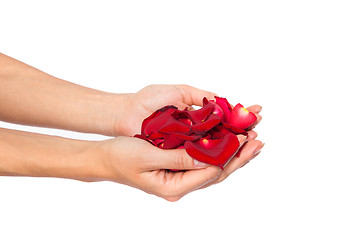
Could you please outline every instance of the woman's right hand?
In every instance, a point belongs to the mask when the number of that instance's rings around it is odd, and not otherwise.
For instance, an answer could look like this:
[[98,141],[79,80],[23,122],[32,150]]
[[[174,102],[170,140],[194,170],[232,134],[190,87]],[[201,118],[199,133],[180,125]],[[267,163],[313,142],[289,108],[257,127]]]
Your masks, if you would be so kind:
[[[100,145],[101,151],[101,178],[107,180],[125,184],[142,190],[148,193],[156,195],[170,201],[174,201],[178,200],[185,195],[204,186],[209,186],[217,181],[223,171],[218,167],[199,162],[190,157],[184,149],[164,150],[156,147],[141,139],[130,137],[117,137],[117,138],[106,140]],[[239,134],[240,145],[244,144],[246,138]],[[250,154],[244,154],[245,158],[240,161],[247,161],[251,158]],[[250,143],[246,144],[250,147],[250,151],[255,150],[251,148],[254,144]],[[175,172],[167,170],[174,169],[185,170]],[[236,167],[236,163],[231,163],[231,166]],[[249,149],[244,148],[243,152],[249,151]]]

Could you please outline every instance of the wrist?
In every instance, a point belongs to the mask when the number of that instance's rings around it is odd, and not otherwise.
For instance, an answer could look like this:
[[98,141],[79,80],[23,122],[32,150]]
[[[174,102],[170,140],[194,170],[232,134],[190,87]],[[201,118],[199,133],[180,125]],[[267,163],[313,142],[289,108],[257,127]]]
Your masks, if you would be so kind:
[[[89,123],[90,126],[96,126],[95,132],[101,134],[109,136],[117,136],[124,135],[125,131],[124,127],[122,123],[126,117],[126,112],[125,108],[129,101],[129,96],[132,94],[121,94],[109,93],[105,93],[100,96],[96,97],[99,99],[97,101],[101,103],[101,109],[94,112],[94,118],[89,117],[90,122]],[[98,119],[94,122],[96,123],[92,122],[92,119]]]
[[64,176],[62,177],[88,182],[95,182],[108,180],[107,172],[105,170],[103,162],[104,157],[104,153],[102,145],[102,142],[98,141],[84,141],[76,150],[71,157],[72,161],[76,161],[78,163],[71,169],[74,171],[69,171],[73,175]]
[[113,96],[108,101],[107,105],[105,106],[106,110],[104,110],[108,112],[109,117],[106,121],[108,122],[104,124],[104,126],[106,125],[109,130],[110,130],[108,135],[117,137],[118,136],[129,136],[129,131],[128,127],[125,123],[129,121],[129,113],[128,115],[129,108],[128,108],[131,103],[131,96],[134,94],[129,93],[127,94],[113,94]]

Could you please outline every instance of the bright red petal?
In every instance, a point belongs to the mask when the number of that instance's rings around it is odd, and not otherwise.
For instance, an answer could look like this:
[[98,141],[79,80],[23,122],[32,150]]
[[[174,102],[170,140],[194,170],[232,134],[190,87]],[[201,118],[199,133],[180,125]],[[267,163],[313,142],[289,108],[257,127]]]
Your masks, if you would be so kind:
[[194,142],[186,141],[184,145],[186,150],[189,155],[199,161],[218,166],[223,169],[224,165],[235,155],[238,150],[240,145],[238,139],[235,134],[230,133],[219,139],[214,139],[216,140],[202,138]]
[[216,102],[216,103],[221,109],[223,113],[223,121],[227,122],[229,121],[232,108],[230,104],[227,100],[226,98],[216,97],[215,96]]
[[257,119],[255,114],[249,111],[240,104],[237,104],[233,109],[231,112],[230,120],[227,122],[233,126],[238,128],[245,129],[253,124],[256,120]]

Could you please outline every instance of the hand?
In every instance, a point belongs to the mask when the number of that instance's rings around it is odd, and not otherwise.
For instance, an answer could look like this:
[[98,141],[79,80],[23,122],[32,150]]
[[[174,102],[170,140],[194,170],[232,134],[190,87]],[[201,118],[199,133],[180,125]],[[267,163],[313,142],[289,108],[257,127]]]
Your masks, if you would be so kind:
[[[134,187],[149,193],[163,198],[169,201],[176,201],[187,194],[195,190],[204,188],[216,183],[223,181],[226,177],[238,168],[240,164],[246,163],[256,156],[261,148],[261,142],[256,140],[251,140],[245,144],[246,138],[239,134],[240,147],[244,145],[241,156],[230,161],[223,171],[218,167],[199,162],[190,157],[184,149],[165,150],[158,148],[143,140],[137,138],[127,137],[119,137],[104,141],[100,146],[102,154],[100,158],[101,166],[96,168],[102,173],[97,177],[99,179],[112,181]],[[174,172],[167,169],[178,169],[183,171]]]
[[[184,149],[166,150],[160,149],[141,139],[130,137],[118,137],[103,142],[100,146],[102,154],[100,158],[101,165],[97,167],[100,174],[97,174],[99,179],[112,181],[131,186],[142,190],[148,193],[156,195],[170,201],[174,201],[178,200],[185,195],[217,179],[221,171],[221,168],[196,161],[189,156]],[[187,170],[176,172],[167,170],[172,169]]]
[[126,95],[125,103],[122,103],[123,109],[117,112],[115,118],[115,132],[119,135],[132,136],[141,132],[141,125],[143,120],[157,110],[167,105],[173,105],[182,110],[193,105],[202,106],[202,102],[203,98],[214,99],[215,94],[207,91],[202,90],[186,85],[151,85],[146,87],[134,94]]
[[[212,100],[216,94],[186,85],[151,85],[144,88],[138,92],[133,94],[122,94],[121,96],[117,96],[113,101],[112,107],[115,115],[113,123],[115,124],[114,131],[116,136],[123,135],[128,136],[132,136],[141,132],[141,125],[143,120],[157,110],[167,105],[173,105],[182,110],[186,108],[192,108],[193,105],[202,107],[203,103],[202,101],[204,97]],[[262,108],[258,105],[253,105],[247,110],[254,112],[257,117],[257,121],[252,126],[247,129],[252,137],[256,138],[256,133],[251,130],[260,122],[261,118],[259,114]]]

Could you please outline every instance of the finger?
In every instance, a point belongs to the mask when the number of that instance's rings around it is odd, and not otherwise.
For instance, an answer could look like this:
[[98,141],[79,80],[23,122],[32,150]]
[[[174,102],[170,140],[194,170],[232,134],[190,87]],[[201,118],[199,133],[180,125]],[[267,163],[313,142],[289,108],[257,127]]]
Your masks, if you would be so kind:
[[246,129],[246,130],[250,130],[256,127],[257,124],[261,121],[262,117],[262,116],[258,114],[261,112],[262,108],[262,106],[258,105],[253,105],[247,108],[248,111],[249,109],[249,111],[254,113],[256,115],[257,119],[251,126]]
[[261,112],[262,108],[260,105],[252,105],[254,106],[247,107],[247,111],[248,109],[251,113],[252,112],[256,114],[259,114]]
[[256,134],[258,133],[252,130],[251,130],[246,133],[248,133],[247,140],[247,141],[254,140],[255,140],[258,135]]
[[165,169],[183,170],[196,169],[200,169],[208,167],[209,165],[205,163],[196,160],[189,156],[184,149],[178,149],[170,150],[156,149],[155,153],[151,156],[148,157],[149,160],[146,165],[146,170]]
[[184,99],[185,104],[190,105],[188,106],[194,105],[199,106],[203,106],[203,98],[205,97],[209,99],[210,100],[214,100],[216,94],[187,85],[178,85],[178,86],[182,91]]
[[243,166],[247,163],[252,159],[258,155],[264,145],[261,141],[257,140],[253,140],[246,143],[241,150],[240,155],[239,157],[236,157],[232,159],[229,163],[224,169],[220,175],[217,181],[217,182],[221,182],[224,180],[231,174],[239,168]]

